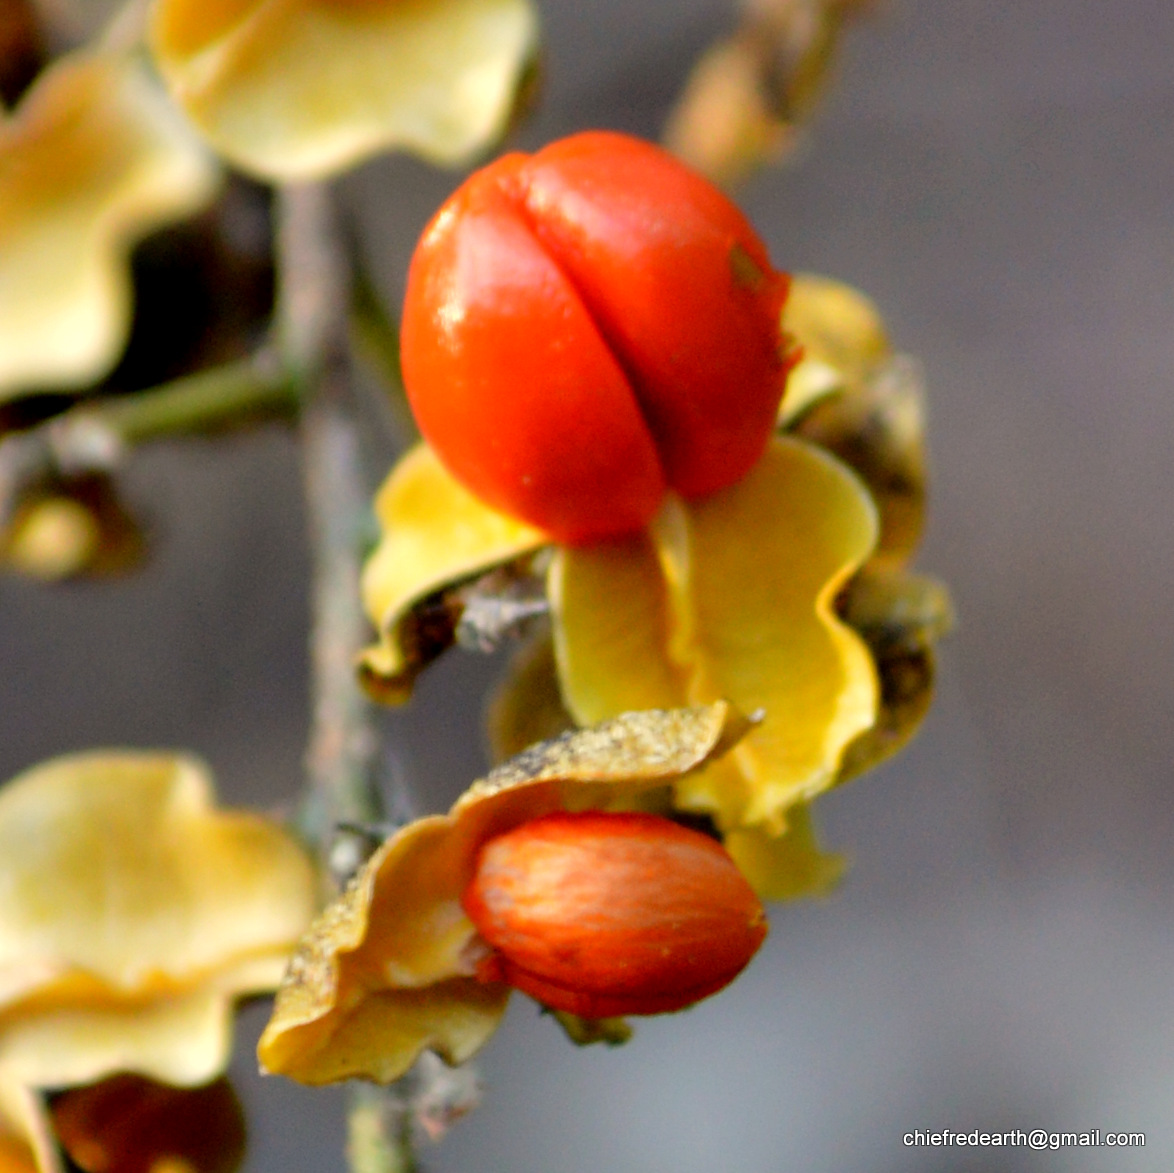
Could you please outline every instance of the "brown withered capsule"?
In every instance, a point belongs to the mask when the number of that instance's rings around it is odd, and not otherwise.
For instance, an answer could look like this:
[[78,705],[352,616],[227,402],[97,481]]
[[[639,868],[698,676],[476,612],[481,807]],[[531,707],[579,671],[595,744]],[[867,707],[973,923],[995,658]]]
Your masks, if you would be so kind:
[[480,963],[477,976],[486,981],[504,981],[552,1008],[591,1019],[678,1011],[724,987],[745,967],[768,932],[763,906],[720,843],[657,815],[596,812],[556,813],[530,821],[487,841],[479,851],[474,877],[461,900],[466,912],[493,952]]

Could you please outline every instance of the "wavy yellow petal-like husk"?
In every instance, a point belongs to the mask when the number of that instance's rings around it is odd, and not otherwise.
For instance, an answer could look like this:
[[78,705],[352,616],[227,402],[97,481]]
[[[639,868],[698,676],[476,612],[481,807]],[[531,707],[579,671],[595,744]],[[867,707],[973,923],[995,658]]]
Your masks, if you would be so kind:
[[139,60],[127,54],[78,52],[62,58],[44,73],[10,117],[0,112],[0,401],[40,387],[79,387],[102,377],[116,361],[127,339],[131,313],[131,291],[128,258],[130,247],[154,228],[195,212],[214,196],[220,174],[213,160]]
[[800,352],[800,360],[788,375],[786,390],[780,409],[780,421],[787,425],[818,400],[831,392],[858,390],[892,354],[881,316],[874,303],[857,289],[831,278],[809,273],[795,273],[792,278],[782,317],[783,330]]
[[924,387],[920,364],[909,356],[892,352],[877,306],[861,292],[831,278],[810,274],[794,274],[782,325],[801,357],[789,374],[779,417],[779,426],[837,456],[862,478],[880,512],[880,535],[871,560],[898,566],[908,561],[919,542],[924,525],[926,468]]
[[511,111],[518,79],[536,43],[536,18],[528,0],[341,0],[156,0],[150,36],[156,60],[176,100],[217,149],[236,165],[264,179],[285,182],[322,178],[340,172],[378,151],[400,147],[447,166],[465,162],[501,135]]
[[[232,1052],[232,999],[217,989],[199,990],[173,996],[109,1005],[76,1006],[39,1013],[14,1015],[0,1033],[0,1068],[28,1087],[61,1087],[85,1085],[116,1072],[132,1071],[175,1086],[196,1086],[224,1072]],[[279,974],[289,955],[278,959]]]
[[765,710],[765,720],[727,759],[675,786],[679,806],[712,814],[724,831],[756,826],[775,836],[785,830],[786,810],[832,785],[844,747],[875,720],[878,694],[875,668],[864,642],[832,613],[836,592],[873,549],[877,530],[876,508],[858,479],[835,459],[795,438],[774,439],[761,461],[741,483],[687,505],[672,498],[647,536],[605,546],[558,550],[552,565],[550,583],[556,653],[566,705],[578,722],[587,724],[636,705],[698,704],[724,697],[745,711]]
[[275,989],[295,942],[314,914],[315,883],[312,865],[303,850],[278,825],[248,813],[215,811],[207,771],[194,759],[169,754],[113,752],[63,756],[29,770],[0,789],[0,1078],[25,1087],[63,1087],[92,1081],[126,1069],[172,1084],[201,1084],[224,1070],[231,1051],[231,1008],[237,996]]
[[40,1095],[21,1084],[10,1073],[0,1070],[0,1173],[61,1173],[61,1163],[56,1143],[51,1134],[51,1127],[44,1104]]
[[786,831],[781,835],[771,835],[759,828],[734,829],[724,836],[724,846],[758,895],[765,900],[779,901],[826,895],[834,888],[847,865],[841,856],[825,852],[819,847],[809,804],[799,803],[786,810]]
[[420,819],[393,835],[362,868],[344,895],[326,910],[303,939],[279,991],[273,1015],[258,1045],[262,1068],[312,1085],[358,1076],[386,1082],[403,1075],[426,1046],[457,1063],[471,1056],[493,1032],[504,1010],[510,988],[473,979],[477,933],[459,903],[473,875],[477,850],[488,838],[551,811],[596,808],[670,784],[725,750],[747,730],[748,722],[722,702],[705,708],[625,714],[606,724],[532,747],[473,785],[446,815]]
[[190,988],[261,955],[284,949],[300,934],[313,910],[313,875],[305,854],[280,827],[256,815],[214,810],[208,774],[196,759],[163,754],[113,752],[70,755],[37,766],[7,784],[0,795],[0,954],[0,988],[18,984],[22,970],[56,967],[60,974],[82,974],[124,997]]
[[420,444],[407,453],[397,464],[377,494],[375,508],[383,538],[364,566],[362,590],[365,611],[380,632],[380,643],[365,651],[359,664],[368,685],[386,701],[405,702],[418,667],[403,630],[414,605],[433,592],[535,551],[550,542],[547,534],[486,507],[448,473],[429,446]]

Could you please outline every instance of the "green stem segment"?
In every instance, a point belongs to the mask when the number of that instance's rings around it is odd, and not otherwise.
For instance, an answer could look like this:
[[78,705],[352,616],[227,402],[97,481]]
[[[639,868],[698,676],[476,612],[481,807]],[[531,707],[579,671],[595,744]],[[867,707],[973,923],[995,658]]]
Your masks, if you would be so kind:
[[393,1088],[383,1088],[361,1084],[352,1089],[348,1119],[347,1156],[351,1169],[358,1173],[416,1173],[419,1167],[415,1159],[411,1139],[412,1119],[410,1103]]
[[0,437],[0,525],[7,524],[23,491],[40,480],[114,471],[130,449],[145,442],[186,435],[209,435],[265,420],[295,418],[298,407],[297,386],[271,353],[264,351],[249,359],[202,371],[147,390],[81,403],[37,426]]
[[61,417],[57,426],[71,427],[70,421],[82,419],[109,430],[123,445],[130,446],[172,436],[216,433],[245,423],[275,418],[293,418],[298,405],[295,383],[270,354],[264,352],[254,357],[188,375],[155,388],[79,406]]

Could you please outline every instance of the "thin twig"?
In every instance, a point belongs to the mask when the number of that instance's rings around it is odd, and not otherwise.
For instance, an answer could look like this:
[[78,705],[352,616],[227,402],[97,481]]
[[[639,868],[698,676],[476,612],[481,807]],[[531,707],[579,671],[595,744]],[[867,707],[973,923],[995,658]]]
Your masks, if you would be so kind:
[[344,342],[347,272],[328,189],[320,184],[280,188],[278,206],[279,297],[278,302],[278,347],[298,389],[302,404],[300,423],[312,569],[311,602],[311,731],[307,755],[308,789],[302,820],[303,828],[325,854],[335,822],[364,822],[379,817],[371,781],[373,745],[365,701],[354,678],[353,659],[367,632],[359,601],[360,535],[366,505],[355,426],[348,405]]
[[[359,578],[366,495],[344,351],[349,277],[329,190],[320,184],[279,189],[277,238],[279,263],[278,346],[299,387],[302,400],[301,427],[309,532],[312,551],[311,731],[307,754],[308,784],[300,820],[303,831],[317,844],[327,874],[334,828],[340,822],[376,823],[382,816],[372,770],[375,745],[367,701],[358,686],[353,660],[368,631],[360,602]],[[404,1088],[375,1089],[363,1086],[353,1092],[350,1099],[348,1160],[353,1173],[409,1173],[416,1168],[412,1147],[410,1109]]]

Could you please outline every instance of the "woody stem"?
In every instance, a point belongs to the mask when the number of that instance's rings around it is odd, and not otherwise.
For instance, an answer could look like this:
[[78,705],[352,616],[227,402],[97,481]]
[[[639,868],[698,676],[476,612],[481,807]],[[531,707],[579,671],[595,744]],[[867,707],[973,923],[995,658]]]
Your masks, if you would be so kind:
[[[352,662],[367,633],[360,603],[359,580],[366,497],[345,350],[349,273],[329,190],[320,184],[279,188],[277,238],[279,273],[277,346],[301,399],[300,424],[309,533],[312,553],[311,730],[307,753],[307,786],[299,818],[304,832],[317,846],[327,874],[333,829],[340,822],[377,823],[381,813],[372,779],[375,744],[367,702],[358,686]],[[352,1173],[406,1173],[415,1168],[409,1127],[402,1126],[406,1108],[403,1094],[364,1087],[351,1094],[348,1157]]]

